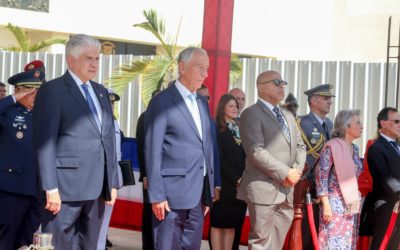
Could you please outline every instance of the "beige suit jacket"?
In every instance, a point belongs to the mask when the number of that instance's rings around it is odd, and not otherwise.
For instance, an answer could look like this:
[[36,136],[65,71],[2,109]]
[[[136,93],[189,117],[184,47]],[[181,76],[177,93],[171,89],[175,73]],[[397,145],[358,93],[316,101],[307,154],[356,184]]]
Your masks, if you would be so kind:
[[240,132],[243,146],[246,153],[246,167],[238,191],[237,198],[245,201],[263,205],[274,204],[279,204],[284,202],[286,198],[289,203],[293,203],[293,188],[285,188],[282,184],[288,174],[289,168],[296,168],[302,172],[306,157],[306,147],[303,142],[302,138],[294,117],[291,113],[281,108],[281,110],[286,121],[289,127],[291,140],[290,143],[285,137],[278,121],[276,117],[270,109],[262,102],[258,99],[257,103],[244,110],[240,118]]

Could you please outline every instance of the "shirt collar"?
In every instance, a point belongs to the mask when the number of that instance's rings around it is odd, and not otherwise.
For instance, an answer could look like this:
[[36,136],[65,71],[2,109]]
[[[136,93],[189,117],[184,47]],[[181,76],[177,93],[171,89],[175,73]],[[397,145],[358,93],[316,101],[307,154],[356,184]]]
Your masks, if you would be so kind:
[[188,98],[189,95],[194,94],[196,93],[193,93],[187,88],[178,80],[175,81],[175,86],[176,86],[180,94],[181,94],[183,98]]
[[259,100],[267,106],[271,111],[271,113],[272,111],[274,115],[275,114],[273,110],[275,107],[279,107],[277,106],[275,106],[268,102],[260,98],[257,99]]
[[395,140],[386,135],[382,133],[379,134],[389,142],[395,141]]
[[325,119],[323,119],[313,112],[311,112],[320,124],[321,126],[325,121]]
[[[71,76],[79,87],[83,84],[84,84],[77,75],[73,73],[69,68],[68,71],[69,72]],[[90,81],[85,82],[89,84],[87,84],[90,88],[91,86],[89,83]]]

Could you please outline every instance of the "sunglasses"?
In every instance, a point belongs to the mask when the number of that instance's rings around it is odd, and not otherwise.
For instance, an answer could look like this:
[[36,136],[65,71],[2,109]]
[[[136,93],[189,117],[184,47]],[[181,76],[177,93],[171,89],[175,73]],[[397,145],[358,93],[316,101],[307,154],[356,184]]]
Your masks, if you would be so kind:
[[273,82],[274,85],[278,87],[282,86],[286,86],[287,84],[287,82],[279,79],[275,79],[273,80],[266,81],[264,82],[259,83],[261,84],[265,84],[271,82]]
[[389,120],[387,121],[392,121],[396,124],[399,124],[400,122],[400,120],[398,119],[392,119],[394,120]]
[[208,95],[207,96],[203,96],[208,100],[210,100],[210,96]]

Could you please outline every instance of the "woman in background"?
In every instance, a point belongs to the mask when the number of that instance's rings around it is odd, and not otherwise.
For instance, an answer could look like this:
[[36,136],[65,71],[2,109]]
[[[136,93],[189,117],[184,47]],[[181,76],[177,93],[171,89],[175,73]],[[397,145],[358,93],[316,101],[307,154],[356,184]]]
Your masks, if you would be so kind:
[[321,249],[356,249],[359,225],[359,219],[361,196],[359,192],[357,180],[363,169],[362,163],[359,157],[359,151],[357,146],[351,142],[361,136],[363,127],[360,118],[360,114],[359,110],[342,110],[337,115],[335,119],[332,139],[326,143],[320,155],[319,161],[316,166],[316,183],[317,195],[320,199],[321,203],[319,234],[319,243]]
[[238,122],[236,119],[238,115],[238,104],[234,96],[226,94],[221,97],[217,107],[216,120],[218,133],[217,138],[219,148],[222,186],[221,185],[220,199],[214,203],[211,212],[211,244],[213,250],[219,250],[232,249],[236,225],[243,223],[247,207],[245,203],[236,199],[236,194],[237,186],[240,182],[245,166],[245,153],[242,146],[240,136]]

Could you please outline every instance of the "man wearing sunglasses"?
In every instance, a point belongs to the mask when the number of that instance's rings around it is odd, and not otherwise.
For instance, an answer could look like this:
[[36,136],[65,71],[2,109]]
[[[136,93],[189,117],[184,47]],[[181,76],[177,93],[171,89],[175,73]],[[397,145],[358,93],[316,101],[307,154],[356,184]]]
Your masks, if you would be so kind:
[[37,182],[38,174],[34,164],[32,141],[32,109],[37,90],[41,84],[44,77],[44,72],[37,70],[16,74],[8,79],[9,84],[15,87],[13,96],[12,94],[0,100],[0,198],[1,202],[0,211],[0,249],[17,249],[22,246],[31,244],[33,235],[39,226],[40,222],[40,209],[38,195]]
[[[371,249],[380,249],[380,245],[387,230],[395,203],[400,200],[400,147],[398,143],[400,136],[400,114],[395,108],[385,107],[379,113],[377,117],[377,123],[380,135],[374,144],[368,149],[367,160],[370,172],[373,179],[373,186],[372,195],[374,202],[370,202],[373,204],[371,216],[368,216],[372,225],[373,235],[373,239],[371,245]],[[397,249],[400,244],[400,221],[398,218],[386,249]]]
[[250,217],[249,249],[281,249],[293,219],[293,187],[299,180],[304,166],[306,155],[306,148],[303,142],[294,117],[289,111],[279,108],[279,104],[284,98],[286,82],[282,80],[281,75],[275,71],[264,71],[257,78],[258,102],[244,110],[240,119],[240,131],[243,147],[246,153],[246,165],[238,191],[237,198],[246,201]]

